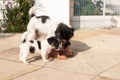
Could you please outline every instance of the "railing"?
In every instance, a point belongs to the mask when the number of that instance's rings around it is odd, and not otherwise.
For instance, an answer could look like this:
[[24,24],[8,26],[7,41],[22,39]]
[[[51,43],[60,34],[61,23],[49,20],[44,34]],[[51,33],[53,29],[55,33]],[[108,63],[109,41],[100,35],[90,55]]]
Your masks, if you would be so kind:
[[116,25],[120,24],[120,17],[116,17],[114,16],[119,16],[120,14],[120,0],[69,0],[71,1],[70,4],[71,2],[70,11],[71,11],[70,20],[71,25],[75,28],[94,28],[103,27],[101,28],[106,27],[112,27],[114,23],[116,23],[115,26],[120,27],[120,25],[118,26]]
[[74,7],[73,5],[74,11],[74,16],[82,16],[80,15],[85,16],[89,16],[93,15],[91,16],[96,15],[120,15],[120,1],[118,0],[74,0]]

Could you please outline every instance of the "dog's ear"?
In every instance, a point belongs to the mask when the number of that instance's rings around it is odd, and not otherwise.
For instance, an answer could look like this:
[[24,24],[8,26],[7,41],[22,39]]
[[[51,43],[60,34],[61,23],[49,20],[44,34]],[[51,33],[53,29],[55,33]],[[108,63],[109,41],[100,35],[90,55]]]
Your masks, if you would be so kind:
[[71,28],[71,32],[74,33],[74,28]]
[[53,43],[54,39],[55,38],[51,37],[47,39],[48,43],[51,45]]
[[74,30],[75,29],[71,28],[71,33],[72,37],[74,34]]

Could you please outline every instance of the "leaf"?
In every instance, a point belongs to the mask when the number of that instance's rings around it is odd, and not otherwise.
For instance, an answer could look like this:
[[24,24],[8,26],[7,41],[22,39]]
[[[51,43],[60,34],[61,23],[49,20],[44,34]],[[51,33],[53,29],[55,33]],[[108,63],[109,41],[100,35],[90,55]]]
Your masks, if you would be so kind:
[[17,3],[19,3],[19,7],[17,6],[12,9],[7,8],[5,12],[4,10],[4,14],[5,22],[1,25],[3,26],[7,28],[8,29],[4,32],[22,32],[26,30],[26,27],[29,21],[29,17],[28,12],[31,7],[33,4],[33,0],[16,0]]

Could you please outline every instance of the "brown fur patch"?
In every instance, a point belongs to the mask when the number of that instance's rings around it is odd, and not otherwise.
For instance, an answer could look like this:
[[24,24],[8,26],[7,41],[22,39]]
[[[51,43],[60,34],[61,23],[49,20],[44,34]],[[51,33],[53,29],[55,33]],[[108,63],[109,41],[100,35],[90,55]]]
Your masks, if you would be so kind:
[[35,32],[35,40],[39,39],[40,35],[40,33],[38,29],[36,29]]

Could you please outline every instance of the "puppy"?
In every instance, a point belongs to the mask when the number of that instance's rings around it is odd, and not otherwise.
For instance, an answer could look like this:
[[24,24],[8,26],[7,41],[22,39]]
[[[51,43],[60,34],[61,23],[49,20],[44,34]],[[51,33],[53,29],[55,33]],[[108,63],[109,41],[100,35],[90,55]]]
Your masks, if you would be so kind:
[[27,61],[27,55],[30,53],[40,53],[43,61],[46,62],[48,62],[48,52],[49,54],[52,48],[53,50],[53,48],[57,50],[61,49],[60,48],[60,44],[59,46],[60,43],[58,39],[59,38],[57,38],[54,36],[51,37],[45,40],[39,41],[41,40],[30,40],[24,39],[21,44],[20,47],[20,54],[19,55],[20,61],[26,64],[30,63]]

